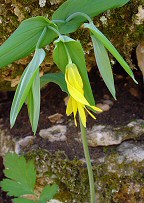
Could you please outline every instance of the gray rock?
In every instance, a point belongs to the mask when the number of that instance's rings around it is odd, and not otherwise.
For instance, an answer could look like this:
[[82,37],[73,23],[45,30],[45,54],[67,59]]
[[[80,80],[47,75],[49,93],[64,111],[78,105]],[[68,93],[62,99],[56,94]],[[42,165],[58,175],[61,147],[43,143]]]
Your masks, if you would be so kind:
[[113,106],[114,102],[108,99],[104,100],[103,99],[103,103],[109,105],[111,108]]
[[44,129],[40,130],[39,134],[42,138],[47,139],[51,142],[58,141],[66,141],[67,139],[66,134],[66,130],[67,130],[66,126],[62,125],[56,125],[47,129]]
[[111,126],[98,125],[94,125],[91,129],[87,131],[88,144],[92,147],[101,146],[118,145],[122,143],[123,141],[131,139],[137,139],[143,135],[144,133],[144,120],[135,120],[137,121],[130,122],[128,125],[116,128],[112,128]]
[[51,115],[47,118],[49,119],[51,123],[62,123],[63,121],[62,116],[63,118],[63,115],[58,113]]
[[109,111],[111,107],[110,106],[109,104],[103,103],[98,103],[96,106],[101,109],[105,112],[105,111]]
[[14,148],[15,144],[13,139],[12,138],[12,137],[8,131],[9,130],[4,129],[3,130],[1,125],[0,128],[0,156],[3,156],[1,157],[6,156],[4,155],[8,152],[13,152],[14,150]]
[[144,144],[134,143],[127,141],[123,143],[118,147],[118,152],[119,152],[121,156],[123,156],[124,159],[130,162],[131,161],[135,161],[140,162],[144,160]]
[[15,141],[15,151],[18,155],[23,149],[24,151],[24,148],[28,147],[33,144],[33,142],[35,138],[34,136],[26,136],[26,137],[17,141]]

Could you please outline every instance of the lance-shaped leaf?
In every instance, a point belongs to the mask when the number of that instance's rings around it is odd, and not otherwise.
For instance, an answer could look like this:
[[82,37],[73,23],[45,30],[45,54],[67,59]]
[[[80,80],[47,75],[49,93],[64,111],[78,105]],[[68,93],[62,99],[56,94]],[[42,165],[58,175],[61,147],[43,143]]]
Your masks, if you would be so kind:
[[40,82],[41,88],[45,86],[47,84],[51,82],[52,82],[58,85],[61,89],[63,91],[67,93],[68,93],[67,86],[65,80],[65,75],[61,72],[57,73],[50,73],[46,74],[40,78]]
[[[57,27],[46,18],[42,17],[34,17],[23,21],[20,25],[15,31],[0,47],[0,68],[5,66],[19,59],[27,56],[34,51],[38,40],[40,38],[42,31],[43,33],[44,28],[50,25],[56,28]],[[47,29],[45,36],[42,41],[40,45],[40,48],[52,42],[56,37],[57,36],[55,32],[49,29]]]
[[32,131],[34,132],[35,135],[37,128],[39,119],[40,111],[40,81],[39,70],[37,70],[36,76],[32,85],[29,91],[29,93],[27,97],[27,104],[28,110],[30,121],[32,127]]
[[[86,14],[90,17],[94,17],[103,12],[109,9],[120,7],[130,1],[131,0],[68,0],[60,6],[54,13],[52,17],[52,20],[57,23],[58,27],[59,27],[60,32],[64,34],[76,31],[81,24],[87,20],[84,17],[80,16],[75,17],[68,22],[62,22],[63,21],[64,21],[71,15],[77,12],[81,12]],[[63,20],[61,22],[59,20]]]
[[116,49],[111,43],[103,34],[103,33],[98,30],[93,23],[86,23],[85,22],[84,27],[90,29],[91,33],[106,47],[109,51],[117,60],[120,64],[131,77],[136,83],[137,83],[137,82],[134,77],[133,73],[130,67],[129,66],[119,53]]
[[66,50],[67,50],[73,63],[77,66],[78,69],[83,81],[84,87],[85,96],[88,101],[91,105],[95,105],[95,103],[92,92],[88,77],[86,65],[85,61],[84,52],[80,42],[74,40],[68,37],[64,36],[55,41],[56,47],[55,46],[53,57],[54,57],[54,61],[57,65],[60,70],[64,73],[65,73],[65,69],[68,63],[68,56]]
[[11,126],[12,128],[14,124],[18,114],[29,93],[30,88],[31,88],[34,81],[36,77],[37,73],[37,71],[40,65],[43,61],[45,57],[45,51],[42,49],[37,49],[32,60],[28,66],[25,70],[23,74],[20,82],[15,93],[15,94],[12,105],[10,115],[10,120]]
[[22,156],[20,157],[16,154],[8,153],[5,158],[5,160],[4,164],[6,169],[5,168],[4,173],[7,178],[2,181],[1,181],[0,185],[3,189],[3,190],[8,192],[8,195],[18,197],[23,195],[30,194],[34,195],[34,189],[36,181],[36,173],[33,162],[29,161],[30,162],[26,162],[25,158]]
[[105,48],[101,42],[93,35],[91,35],[92,40],[94,48],[95,56],[98,68],[104,81],[112,95],[116,100],[115,92],[115,89],[113,75],[111,66],[107,52]]

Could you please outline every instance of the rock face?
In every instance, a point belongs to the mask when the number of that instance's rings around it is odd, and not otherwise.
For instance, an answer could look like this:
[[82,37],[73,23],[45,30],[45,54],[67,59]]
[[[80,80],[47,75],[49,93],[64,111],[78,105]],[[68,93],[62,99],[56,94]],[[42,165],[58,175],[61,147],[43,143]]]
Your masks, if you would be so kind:
[[[144,8],[143,10],[144,4],[143,0],[131,0],[129,3],[121,8],[108,11],[98,16],[94,20],[95,24],[111,41],[114,45],[119,51],[126,59],[131,66],[133,66],[131,58],[131,53],[134,48],[136,48],[139,43],[144,40],[143,38],[144,28]],[[45,1],[41,0],[31,0],[33,1],[26,0],[22,1],[14,0],[1,0],[0,17],[0,45],[4,42],[19,25],[23,20],[35,16],[42,15],[51,19],[53,13],[64,0],[49,0]],[[15,62],[9,66],[5,69],[0,70],[0,90],[14,90],[24,69],[30,60],[30,57]],[[81,27],[76,33],[72,34],[72,37],[81,41],[86,53],[87,63],[89,68],[95,65],[95,61],[90,41],[88,35],[90,34],[86,31],[84,32]],[[51,51],[48,51],[48,56],[41,68],[42,75],[43,74],[50,71],[54,71],[57,69],[53,63]],[[52,50],[53,46],[49,49]]]
[[105,126],[99,125],[93,126],[93,128],[92,129],[87,131],[88,143],[90,147],[104,146],[115,145],[121,144],[122,142],[126,140],[137,139],[144,135],[144,121],[142,120],[138,120],[131,122],[125,126],[113,129],[111,126]]
[[[130,143],[127,141],[119,146],[115,151],[109,153],[105,156],[95,160],[94,159],[93,168],[95,179],[96,195],[98,203],[106,202],[108,203],[115,202],[113,203],[124,202],[128,203],[131,202],[136,202],[140,203],[144,202],[144,186],[143,179],[144,157],[143,155],[144,151],[143,146],[138,146],[134,141],[130,141]],[[61,183],[60,192],[57,197],[57,199],[64,203],[65,202],[89,203],[89,189],[87,173],[85,166],[84,168],[85,163],[77,160],[70,160],[62,153],[58,152],[54,154],[50,154],[49,152],[38,150],[40,151],[33,151],[29,154],[26,155],[29,157],[35,157],[38,174],[41,174],[42,179],[47,173],[53,183],[57,181]]]
[[51,127],[47,129],[44,129],[40,130],[39,134],[42,138],[47,139],[51,142],[58,141],[65,141],[67,140],[66,133],[67,127],[63,125],[57,125],[52,127]]
[[144,144],[135,144],[132,142],[127,142],[129,141],[122,143],[118,148],[118,152],[119,152],[121,156],[129,162],[134,161],[140,162],[144,160]]
[[3,156],[1,157],[5,156],[5,154],[9,152],[13,152],[15,147],[15,144],[12,138],[11,137],[10,133],[7,131],[9,130],[3,129],[3,125],[0,125],[0,156]]
[[[98,203],[104,203],[102,202],[111,203],[111,202],[118,203],[136,203],[144,203],[144,182],[143,178],[144,168],[144,143],[142,138],[144,134],[144,120],[135,120],[125,126],[113,129],[109,126],[95,126],[90,130],[88,132],[88,140],[91,147],[101,147],[104,153],[100,153],[97,157],[93,157],[93,168],[95,180],[96,194]],[[46,179],[51,183],[56,182],[60,187],[60,191],[59,193],[53,202],[58,202],[65,203],[63,202],[89,203],[89,188],[87,172],[84,161],[75,159],[71,160],[62,152],[58,151],[54,153],[49,152],[40,148],[37,142],[35,142],[36,137],[28,136],[19,140],[12,140],[8,132],[0,129],[1,151],[1,157],[9,150],[14,151],[20,154],[26,152],[26,157],[29,159],[34,159],[35,161],[37,172],[37,187],[40,188],[43,181],[47,184]],[[67,136],[66,131],[66,126],[62,125],[55,125],[53,127],[40,131],[41,139],[47,139],[51,142],[55,142],[66,141]],[[65,140],[60,140],[64,133]],[[13,142],[13,148],[11,147]]]

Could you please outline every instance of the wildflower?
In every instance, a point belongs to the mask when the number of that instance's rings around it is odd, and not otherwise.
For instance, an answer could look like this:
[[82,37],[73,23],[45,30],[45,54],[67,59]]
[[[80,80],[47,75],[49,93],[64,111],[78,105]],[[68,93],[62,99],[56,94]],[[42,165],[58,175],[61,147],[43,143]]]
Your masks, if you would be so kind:
[[69,116],[72,112],[74,116],[75,125],[77,126],[76,116],[77,112],[79,113],[83,126],[86,127],[86,115],[85,110],[89,113],[92,118],[96,119],[94,115],[86,108],[86,106],[89,107],[94,110],[97,111],[101,112],[102,110],[96,107],[89,104],[89,103],[84,96],[83,82],[78,70],[75,64],[71,63],[66,66],[65,78],[67,85],[68,91],[70,95],[70,97],[67,105],[66,114]]

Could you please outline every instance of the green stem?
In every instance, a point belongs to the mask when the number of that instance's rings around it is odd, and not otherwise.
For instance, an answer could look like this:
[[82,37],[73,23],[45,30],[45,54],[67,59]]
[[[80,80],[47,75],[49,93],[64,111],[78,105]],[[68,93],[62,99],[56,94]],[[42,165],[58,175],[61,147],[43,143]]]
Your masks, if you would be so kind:
[[[53,27],[52,26],[48,26],[48,28],[54,31],[62,40],[63,41],[64,41],[63,38],[63,36],[59,33],[60,32]],[[72,63],[72,61],[68,50],[64,42],[64,46],[67,54],[68,59],[68,63]]]
[[57,23],[65,23],[65,20],[52,20],[52,22]]
[[66,43],[63,43],[67,54],[68,60],[68,64],[72,64],[72,61],[68,50],[65,44]]
[[77,12],[75,13],[74,13],[67,18],[66,21],[67,22],[78,16],[82,16],[88,20],[90,24],[92,21],[92,19],[86,14],[81,12]]
[[43,30],[42,34],[41,34],[39,39],[38,40],[38,41],[36,45],[36,49],[39,49],[41,42],[43,39],[46,33],[47,29],[47,28],[46,26]]
[[47,26],[49,30],[50,29],[52,30],[60,37],[61,36],[60,32],[58,30],[51,26]]
[[83,146],[84,152],[85,157],[88,171],[89,181],[90,189],[91,203],[96,203],[95,189],[94,184],[94,180],[92,168],[90,157],[88,146],[88,144],[86,134],[86,129],[83,125],[81,121],[81,119],[79,119],[80,121],[81,134]]

